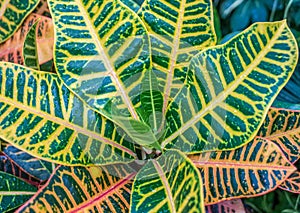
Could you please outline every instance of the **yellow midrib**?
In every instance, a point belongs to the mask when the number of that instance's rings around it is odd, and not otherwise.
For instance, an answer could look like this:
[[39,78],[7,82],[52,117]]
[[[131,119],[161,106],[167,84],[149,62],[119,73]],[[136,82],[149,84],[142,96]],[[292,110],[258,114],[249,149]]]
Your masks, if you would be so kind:
[[238,76],[236,76],[236,78],[226,90],[218,95],[214,100],[209,103],[199,112],[190,120],[186,123],[169,137],[162,143],[162,147],[164,147],[170,142],[180,135],[180,134],[184,132],[193,125],[197,122],[198,122],[201,117],[221,102],[225,100],[225,99],[249,74],[260,62],[265,56],[268,52],[268,51],[277,39],[285,27],[285,24],[282,24],[278,29],[274,36],[265,47],[256,57],[254,61],[247,67],[247,69]]

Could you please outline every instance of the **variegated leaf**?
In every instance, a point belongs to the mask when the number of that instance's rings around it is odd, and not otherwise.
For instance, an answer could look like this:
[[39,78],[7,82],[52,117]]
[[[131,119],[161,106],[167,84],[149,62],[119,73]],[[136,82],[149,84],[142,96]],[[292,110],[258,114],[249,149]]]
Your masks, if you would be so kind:
[[150,35],[152,52],[152,57],[154,70],[159,80],[161,91],[163,91],[164,97],[163,112],[165,112],[169,99],[174,97],[175,95],[182,86],[182,84],[185,80],[189,63],[192,57],[203,49],[216,44],[216,37],[214,29],[212,4],[211,0],[193,0],[189,1],[185,0],[176,0],[172,1],[160,0],[145,0],[138,13],[146,25]]
[[135,159],[134,145],[124,139],[124,135],[119,134],[114,124],[89,108],[85,104],[66,88],[56,74],[38,72],[22,66],[8,63],[0,63],[0,134],[3,139],[13,144],[18,148],[34,156],[62,164],[71,165],[99,165],[123,162],[131,162]]
[[12,160],[6,156],[0,154],[0,171],[10,174],[23,180],[29,184],[37,187],[41,184],[41,180],[38,179],[25,172],[23,169]]
[[34,195],[26,204],[19,208],[17,212],[27,213],[36,212],[34,213],[54,212],[58,213],[93,212],[113,212],[124,213],[129,211],[131,187],[132,180],[135,174],[128,166],[122,165],[111,165],[113,166],[93,167],[89,168],[77,167],[67,167],[63,166],[57,169],[49,182]]
[[293,163],[299,159],[300,155],[300,110],[293,110],[281,108],[277,108],[271,107],[263,124],[260,129],[258,135],[262,137],[272,141],[278,145],[282,150],[287,158]]
[[7,212],[16,208],[21,205],[29,199],[35,194],[36,190],[36,188],[32,186],[20,179],[12,175],[0,171],[0,212],[3,213]]
[[39,62],[38,57],[37,45],[36,40],[36,31],[39,20],[36,22],[35,22],[29,30],[25,38],[23,49],[23,57],[25,66],[26,66],[35,70],[40,70]]
[[23,64],[23,59],[22,50],[24,41],[26,35],[33,23],[40,19],[38,26],[37,41],[37,47],[39,58],[39,63],[42,64],[52,59],[53,55],[53,47],[54,31],[52,21],[51,19],[43,16],[31,13],[21,26],[11,38],[4,43],[0,45],[0,61],[4,61],[13,62],[19,64]]
[[283,154],[278,146],[270,141],[257,137],[255,140],[242,147],[232,151],[228,151],[208,152],[197,155],[191,155],[190,157],[193,162],[199,169],[201,173],[204,186],[204,194],[205,204],[213,204],[225,200],[246,197],[258,196],[273,190],[278,187],[281,183],[293,173],[296,169]]
[[245,208],[241,199],[234,199],[236,200],[224,201],[217,204],[206,206],[206,213],[244,213],[246,212]]
[[37,179],[41,182],[48,180],[55,168],[55,165],[49,162],[41,160],[32,156],[27,153],[20,150],[15,147],[10,145],[3,150],[3,153],[11,160],[23,170],[31,176]]
[[4,0],[0,1],[0,43],[4,42],[5,41],[11,37],[16,31],[28,15],[32,12],[39,2],[39,0],[13,0],[15,1],[9,0]]
[[50,7],[55,26],[56,35],[55,48],[55,62],[57,69],[59,75],[65,84],[86,103],[92,108],[99,112],[103,113],[104,106],[114,97],[117,101],[118,108],[123,109],[129,112],[132,118],[139,119],[135,109],[140,103],[139,98],[139,94],[141,87],[141,81],[146,70],[150,68],[150,53],[149,40],[146,29],[137,15],[121,2],[117,0],[95,1],[91,0],[83,1],[69,0],[71,1],[55,0],[49,0]]
[[298,171],[295,172],[282,183],[279,187],[280,188],[287,191],[294,193],[296,193],[300,194],[300,172]]
[[204,212],[204,208],[202,187],[202,183],[200,175],[197,169],[187,157],[179,151],[175,150],[169,150],[164,153],[158,158],[147,162],[139,172],[135,178],[133,185],[133,191],[131,195],[131,201],[130,212],[173,212],[171,213],[180,212]]
[[280,90],[286,83],[292,74],[298,60],[298,51],[296,42],[285,21],[270,23],[256,23],[242,33],[226,43],[203,51],[192,59],[187,83],[169,106],[167,116],[168,125],[167,130],[167,137],[163,143],[162,147],[179,149],[186,153],[197,153],[210,150],[227,150],[239,147],[253,139],[257,133],[264,119],[271,104]]

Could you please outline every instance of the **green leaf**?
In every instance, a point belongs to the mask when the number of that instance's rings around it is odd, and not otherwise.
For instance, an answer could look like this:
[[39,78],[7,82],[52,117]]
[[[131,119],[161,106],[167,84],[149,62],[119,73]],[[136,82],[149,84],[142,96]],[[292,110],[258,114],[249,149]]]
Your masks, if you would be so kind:
[[299,136],[300,132],[300,110],[292,110],[281,108],[277,108],[271,107],[257,135],[271,141],[275,143],[280,147],[287,158],[294,164],[300,157],[300,140]]
[[48,180],[54,169],[52,163],[45,161],[39,159],[32,156],[27,153],[20,150],[13,146],[7,146],[3,151],[4,154],[23,170],[31,176],[35,178],[40,180],[40,182]]
[[197,153],[210,150],[225,150],[237,148],[251,141],[257,133],[263,121],[272,102],[291,76],[296,65],[298,57],[298,51],[296,42],[285,21],[270,23],[259,23],[255,24],[225,44],[210,48],[201,52],[192,59],[188,78],[186,84],[169,106],[167,114],[167,136],[161,147],[179,149],[186,153]]
[[2,212],[3,213],[14,209],[21,205],[32,197],[35,193],[37,191],[36,188],[32,186],[20,179],[14,176],[0,171],[0,212]]
[[21,25],[22,23],[25,19],[34,9],[38,4],[40,0],[13,0],[15,1],[7,0],[3,0],[1,1],[0,2],[0,43],[1,43],[10,38],[16,31]]
[[81,167],[69,167],[63,166],[59,167],[46,185],[33,197],[24,205],[20,208],[19,208],[17,212],[81,212],[127,212],[129,211],[131,187],[132,180],[135,175],[135,172],[125,165],[113,165],[109,166],[85,168]]
[[40,70],[38,55],[36,39],[36,31],[39,20],[35,22],[29,30],[27,34],[24,42],[23,51],[24,64],[28,67],[36,70]]
[[186,77],[189,62],[194,55],[205,48],[216,44],[217,40],[214,30],[213,17],[213,11],[212,2],[209,0],[188,1],[184,0],[180,1],[152,0],[146,0],[142,5],[138,13],[146,25],[150,35],[153,66],[159,81],[160,88],[164,95],[163,114],[165,113],[169,99],[173,98],[180,88]]
[[144,113],[143,117],[147,119],[146,122],[151,128],[154,133],[158,133],[163,121],[163,114],[162,110],[164,99],[163,101],[163,96],[159,89],[158,84],[158,82],[155,73],[151,70],[150,70],[146,72],[146,73],[142,83],[141,104],[141,109]]
[[0,92],[0,126],[1,138],[13,144],[18,148],[36,157],[57,163],[67,165],[100,165],[133,161],[136,155],[134,152],[134,145],[124,139],[124,135],[119,134],[113,123],[91,109],[66,88],[56,74],[47,73],[36,71],[17,65],[2,62],[0,65],[0,85],[2,85]]
[[127,110],[133,119],[139,119],[135,108],[140,105],[139,92],[141,85],[141,81],[146,71],[151,68],[149,40],[147,32],[143,24],[139,18],[135,13],[122,3],[116,0],[110,0],[94,2],[93,0],[81,1],[69,0],[71,1],[55,0],[49,0],[49,4],[54,22],[56,35],[55,38],[55,64],[60,77],[70,90],[76,94],[86,103],[92,108],[97,111],[103,113],[103,107],[113,98],[117,99],[118,108]]
[[193,162],[199,169],[202,176],[204,187],[204,200],[206,205],[214,204],[224,200],[257,196],[270,192],[276,188],[288,177],[293,173],[296,169],[283,154],[278,146],[270,141],[258,137],[246,145],[233,151],[228,151],[208,152],[197,155],[191,155],[190,157]]
[[201,176],[190,160],[183,154],[179,151],[175,150],[169,150],[158,158],[153,160],[149,160],[143,167],[136,176],[133,185],[133,190],[131,194],[131,207],[130,212],[205,212],[204,208]]

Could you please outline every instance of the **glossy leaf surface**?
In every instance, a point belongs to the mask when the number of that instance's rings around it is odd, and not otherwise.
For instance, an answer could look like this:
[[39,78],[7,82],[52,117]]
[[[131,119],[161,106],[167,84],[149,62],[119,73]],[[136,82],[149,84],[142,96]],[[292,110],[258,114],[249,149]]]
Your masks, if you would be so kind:
[[81,167],[67,167],[63,166],[58,168],[47,185],[39,190],[37,194],[33,197],[16,212],[23,212],[21,213],[33,212],[37,213],[50,212],[75,212],[128,212],[130,199],[131,183],[135,173],[131,171],[128,166],[120,165],[112,165],[114,166],[96,167],[87,168]]
[[276,108],[272,107],[269,111],[265,120],[259,131],[258,135],[262,137],[272,141],[278,145],[282,150],[287,158],[293,163],[299,159],[300,155],[299,151],[300,149],[300,110],[293,110],[280,108]]
[[45,161],[39,159],[32,156],[27,153],[20,150],[15,147],[10,145],[4,149],[3,153],[11,160],[23,170],[31,176],[41,181],[41,182],[44,181],[48,180],[53,171],[55,167],[52,163]]
[[213,25],[213,15],[212,4],[210,0],[194,0],[190,1],[182,0],[169,1],[163,0],[146,0],[142,5],[138,13],[146,25],[150,35],[151,40],[152,56],[154,70],[159,80],[161,89],[164,95],[164,99],[163,112],[165,112],[169,99],[174,97],[177,92],[181,88],[186,76],[189,63],[192,57],[204,48],[215,45],[217,43]]
[[10,210],[12,210],[21,205],[28,200],[35,194],[36,190],[36,188],[32,186],[20,179],[9,174],[0,171],[0,212],[4,213]]
[[135,154],[133,150],[135,145],[125,140],[123,136],[119,134],[113,123],[87,107],[87,106],[65,87],[57,75],[49,73],[43,73],[26,68],[21,66],[8,63],[0,63],[0,85],[2,85],[0,92],[0,127],[1,137],[5,140],[13,144],[18,148],[25,151],[34,156],[52,161],[57,163],[71,165],[87,165],[102,164],[133,161]]
[[262,195],[276,188],[289,176],[293,173],[296,169],[283,154],[278,146],[270,141],[264,140],[260,138],[256,138],[255,140],[240,148],[232,151],[227,151],[209,152],[198,155],[189,156],[193,162],[200,170],[202,176],[204,187],[204,194],[205,204],[213,204],[224,200]]
[[2,44],[0,44],[0,61],[6,61],[11,62],[19,64],[24,64],[23,59],[22,50],[24,41],[26,35],[33,23],[40,19],[38,26],[37,41],[37,47],[39,58],[39,63],[41,64],[52,59],[53,55],[53,47],[54,31],[52,21],[50,18],[36,14],[32,13],[26,19],[21,26],[15,33],[11,38]]
[[204,50],[192,59],[187,84],[176,97],[170,105],[166,116],[168,121],[167,138],[163,143],[163,147],[179,149],[187,153],[196,153],[207,150],[225,150],[237,148],[248,142],[254,138],[271,104],[282,87],[286,84],[296,65],[298,54],[297,44],[285,21],[280,22],[255,24],[225,44]]
[[169,150],[156,159],[148,161],[139,172],[134,180],[133,191],[131,197],[131,208],[130,212],[204,212],[204,206],[202,194],[202,183],[200,175],[196,168],[189,159],[187,159],[185,155],[176,150]]
[[150,66],[150,56],[149,41],[147,33],[141,21],[135,13],[122,3],[116,0],[99,1],[95,2],[91,0],[85,1],[76,1],[50,0],[49,3],[54,21],[56,34],[55,49],[55,63],[59,74],[64,83],[91,107],[96,110],[101,112],[106,104],[113,98],[118,100],[117,104],[119,108],[127,110],[134,119],[138,119],[138,116],[134,108],[139,104],[139,92],[141,85],[141,81],[146,71]]
[[15,162],[6,156],[4,155],[0,155],[0,171],[10,174],[23,180],[31,185],[38,187],[41,183],[41,180],[37,179],[24,171],[23,168],[19,167]]
[[2,0],[0,3],[0,43],[1,43],[8,39],[15,33],[18,28],[22,23],[27,16],[32,12],[39,2],[39,0],[13,0],[15,1],[7,0]]
[[298,171],[295,172],[282,183],[279,187],[284,190],[294,193],[296,193],[300,194],[300,172]]
[[25,66],[26,66],[35,70],[40,70],[38,55],[36,39],[36,33],[37,25],[39,21],[36,21],[29,30],[25,38],[23,49],[23,54],[24,62]]

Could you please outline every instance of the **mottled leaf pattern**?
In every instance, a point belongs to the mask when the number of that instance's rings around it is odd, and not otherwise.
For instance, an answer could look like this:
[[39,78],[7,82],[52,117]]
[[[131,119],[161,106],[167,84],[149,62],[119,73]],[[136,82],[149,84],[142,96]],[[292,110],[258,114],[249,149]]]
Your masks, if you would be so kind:
[[50,212],[62,213],[89,212],[112,212],[125,213],[129,211],[129,207],[131,187],[132,180],[135,174],[128,166],[122,165],[114,165],[110,166],[85,168],[81,167],[67,167],[63,166],[57,169],[57,170],[45,187],[41,188],[37,194],[16,212],[28,213],[31,212],[39,213]]
[[11,38],[2,44],[0,44],[0,61],[6,61],[15,63],[19,64],[23,64],[23,59],[22,50],[24,41],[26,35],[33,23],[40,19],[38,26],[37,35],[37,46],[39,58],[39,63],[41,64],[46,62],[52,59],[53,55],[53,47],[54,31],[53,27],[52,20],[44,16],[41,16],[37,14],[31,13],[26,19],[22,25]]
[[38,72],[21,66],[8,63],[0,63],[0,127],[1,137],[5,140],[13,144],[18,148],[34,156],[62,164],[73,165],[88,165],[114,163],[132,161],[135,155],[134,151],[134,145],[124,139],[125,136],[118,133],[113,123],[90,109],[79,99],[65,87],[59,78],[55,74]]
[[253,25],[245,31],[226,43],[203,51],[192,59],[187,84],[171,103],[166,117],[168,122],[167,139],[162,143],[163,147],[179,149],[187,153],[197,153],[206,150],[221,150],[237,148],[253,139],[264,119],[271,104],[282,87],[286,84],[296,65],[298,54],[297,44],[285,21],[270,23],[258,23]]
[[169,150],[154,160],[149,160],[138,173],[134,181],[133,190],[131,197],[131,212],[188,212],[204,212],[202,185],[201,177],[196,168],[185,155],[178,151],[174,150]]
[[287,158],[293,163],[299,159],[300,155],[300,110],[292,110],[280,108],[276,108],[272,107],[269,111],[265,120],[259,131],[258,135],[262,137],[272,141],[278,145],[282,150]]
[[235,199],[237,200],[224,201],[217,204],[206,206],[206,213],[245,213],[246,211],[244,207],[243,203],[241,199]]
[[13,146],[9,146],[4,149],[3,153],[17,165],[21,168],[27,173],[31,176],[41,181],[41,182],[44,181],[48,180],[53,171],[55,167],[52,163],[45,161],[39,159],[32,156],[27,153],[20,150]]
[[38,55],[36,39],[36,31],[39,20],[36,22],[35,22],[29,30],[25,38],[23,49],[23,54],[24,62],[25,66],[26,66],[35,70],[40,70]]
[[104,106],[113,98],[119,101],[114,102],[122,109],[127,110],[135,120],[139,118],[134,108],[140,104],[139,97],[141,82],[145,72],[150,66],[150,50],[148,36],[143,24],[136,14],[122,3],[116,0],[96,1],[91,0],[83,1],[77,1],[49,0],[50,7],[54,20],[56,32],[55,51],[55,61],[58,73],[65,84],[74,92],[78,95],[92,108],[103,113]]
[[181,88],[186,76],[190,60],[193,56],[206,47],[212,46],[216,44],[216,37],[213,26],[213,20],[212,2],[209,0],[176,0],[172,1],[160,0],[145,0],[139,11],[139,15],[145,23],[150,34],[151,42],[153,66],[156,74],[160,82],[160,87],[164,94],[164,99],[163,112],[165,112],[169,99],[174,97],[177,92]]
[[300,194],[300,172],[298,171],[295,172],[282,183],[279,187],[284,190],[294,193],[296,193]]
[[14,176],[0,171],[0,212],[2,212],[3,213],[14,209],[21,205],[32,197],[35,193],[36,192],[36,188],[30,185],[24,181]]
[[32,12],[39,2],[39,0],[12,0],[14,1],[8,0],[3,0],[1,1],[0,2],[0,43],[1,43],[8,39],[15,33],[18,28],[22,23],[27,16]]
[[225,200],[246,197],[257,196],[268,192],[276,188],[289,176],[297,169],[288,161],[277,145],[271,142],[257,137],[255,140],[240,148],[232,151],[227,151],[209,152],[198,155],[189,156],[193,162],[200,170],[202,176],[204,187],[204,194],[205,204],[213,204]]
[[140,9],[140,6],[133,0],[119,0],[133,11],[136,12]]
[[51,16],[47,1],[48,0],[40,0],[39,3],[33,12],[37,14],[51,18]]

